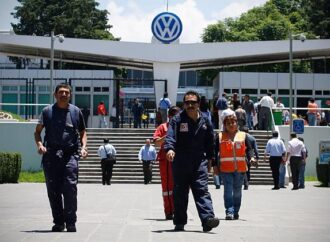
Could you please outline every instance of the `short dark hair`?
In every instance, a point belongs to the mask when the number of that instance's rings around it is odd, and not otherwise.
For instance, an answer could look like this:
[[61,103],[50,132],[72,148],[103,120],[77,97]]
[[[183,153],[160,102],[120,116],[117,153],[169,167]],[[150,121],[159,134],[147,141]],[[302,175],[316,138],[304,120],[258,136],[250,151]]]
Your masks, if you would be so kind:
[[166,98],[168,97],[168,93],[166,92],[165,91],[163,97]]
[[297,136],[298,135],[294,132],[291,132],[290,135],[291,138],[296,138]]
[[109,143],[109,139],[108,138],[104,138],[103,141],[105,143]]
[[277,138],[279,135],[277,131],[275,131],[272,133],[272,137]]
[[55,93],[57,93],[60,88],[64,88],[69,89],[71,95],[72,91],[72,89],[70,85],[67,83],[61,83],[57,85],[55,89]]
[[180,108],[176,106],[172,106],[169,110],[168,112],[168,116],[172,117],[177,114],[180,110]]
[[297,138],[304,143],[304,138],[300,137]]
[[248,133],[249,133],[249,128],[246,126],[245,125],[242,129],[243,132]]
[[199,93],[193,90],[190,90],[186,92],[183,98],[183,103],[185,101],[185,97],[189,95],[193,95],[197,97],[197,101],[199,104],[201,97],[200,99],[200,95],[198,94]]

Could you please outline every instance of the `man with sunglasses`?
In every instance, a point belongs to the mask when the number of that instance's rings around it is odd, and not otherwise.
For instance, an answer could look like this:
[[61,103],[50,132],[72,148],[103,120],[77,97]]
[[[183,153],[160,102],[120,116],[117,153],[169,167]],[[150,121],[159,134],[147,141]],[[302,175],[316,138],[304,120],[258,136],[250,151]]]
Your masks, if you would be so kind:
[[187,212],[189,192],[189,187],[192,191],[204,232],[208,232],[219,225],[219,219],[215,217],[211,197],[208,191],[208,173],[214,159],[214,134],[211,122],[208,118],[203,116],[199,109],[200,97],[198,93],[194,91],[188,91],[184,96],[183,100],[184,104],[184,110],[172,118],[170,122],[167,135],[165,141],[164,148],[167,160],[173,162],[174,198],[174,215],[173,222],[175,226],[174,231],[183,231],[184,227],[187,222]]

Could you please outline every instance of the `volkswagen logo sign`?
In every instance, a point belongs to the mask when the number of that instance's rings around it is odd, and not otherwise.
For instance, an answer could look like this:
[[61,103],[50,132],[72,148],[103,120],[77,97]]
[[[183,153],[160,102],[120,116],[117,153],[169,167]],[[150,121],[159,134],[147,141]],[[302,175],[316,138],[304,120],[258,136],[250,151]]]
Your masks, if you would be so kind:
[[182,23],[179,17],[176,15],[172,13],[168,12],[164,12],[159,14],[153,19],[151,27],[153,35],[155,36],[155,38],[162,42],[166,44],[170,43],[178,39],[181,34],[182,30]]

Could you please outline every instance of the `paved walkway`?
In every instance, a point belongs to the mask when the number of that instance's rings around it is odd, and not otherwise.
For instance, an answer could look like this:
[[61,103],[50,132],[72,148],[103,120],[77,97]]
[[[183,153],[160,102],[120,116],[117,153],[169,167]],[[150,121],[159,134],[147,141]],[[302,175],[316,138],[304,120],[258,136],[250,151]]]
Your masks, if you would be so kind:
[[23,183],[21,184],[6,184],[0,185],[0,241],[7,242],[29,241],[38,242],[64,241],[77,242],[89,241],[93,242],[110,241],[130,242],[167,241],[215,241],[219,242],[232,241],[270,242],[275,241],[303,242],[307,241],[330,242],[330,188],[315,187],[315,183],[307,183],[305,190],[292,191],[288,188],[277,191],[272,191],[270,186],[250,186],[249,191],[243,191],[243,200],[239,221],[224,221],[223,195],[223,189],[217,190],[211,185],[210,190],[214,204],[216,215],[221,219],[220,226],[208,233],[203,233],[193,200],[191,196],[188,210],[188,223],[184,232],[173,232],[172,222],[164,220],[161,193],[159,184],[144,185],[116,184],[109,186],[90,184],[79,184],[77,233],[50,233],[52,222],[45,185]]

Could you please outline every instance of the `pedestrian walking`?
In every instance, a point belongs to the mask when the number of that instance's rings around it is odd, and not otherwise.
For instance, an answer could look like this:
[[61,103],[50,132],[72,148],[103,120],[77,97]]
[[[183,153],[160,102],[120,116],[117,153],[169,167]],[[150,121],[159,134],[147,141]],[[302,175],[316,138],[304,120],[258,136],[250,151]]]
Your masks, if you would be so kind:
[[[78,173],[78,165],[79,157],[85,158],[87,155],[87,137],[83,115],[79,108],[69,103],[72,92],[71,88],[67,83],[62,83],[56,86],[54,94],[57,103],[48,106],[43,109],[36,127],[34,135],[39,154],[42,154],[42,166],[44,171],[48,196],[52,213],[54,226],[52,228],[52,232],[62,232],[66,226],[67,232],[76,232],[77,191]],[[41,133],[45,127],[45,135],[42,143]]]
[[[234,111],[228,108],[222,113],[223,125],[224,129],[216,136],[215,147],[216,160],[219,167],[214,168],[216,172],[220,172],[224,188],[224,201],[226,217],[224,218],[227,220],[235,220],[239,219],[239,213],[241,205],[242,193],[242,188],[244,176],[247,170],[246,157],[246,147],[252,145],[248,143],[249,141],[245,132],[239,131],[238,126],[237,119]],[[249,157],[253,157],[252,153]]]
[[[308,156],[308,151],[305,145],[305,152],[303,151],[301,155],[302,155],[302,161],[301,165],[299,169],[299,183],[298,185],[299,189],[304,189],[305,187],[305,171],[306,163],[306,159]],[[304,139],[302,137],[298,137],[298,139],[304,143]]]
[[[157,147],[161,147],[157,155],[157,160],[159,164],[160,173],[161,179],[162,190],[165,218],[169,220],[173,219],[174,208],[173,197],[173,182],[172,167],[172,163],[166,159],[166,153],[164,149],[164,143],[167,133],[169,122],[160,125],[155,131],[153,136],[153,140]],[[174,116],[180,111],[179,107],[174,106],[169,109],[168,115],[169,121]]]
[[274,101],[271,96],[272,96],[272,92],[268,92],[266,96],[262,97],[262,98],[260,101],[260,108],[258,124],[259,126],[259,130],[270,130],[271,128],[271,110],[275,105],[274,106]]
[[[213,208],[211,196],[208,190],[208,173],[214,159],[214,147],[213,130],[211,122],[199,112],[200,95],[194,91],[189,91],[185,93],[183,100],[184,106],[184,110],[172,118],[170,122],[164,147],[167,160],[173,162],[172,166],[174,183],[174,215],[173,222],[175,226],[174,231],[183,231],[184,227],[187,222],[187,209],[188,205],[189,189],[191,189],[194,197],[195,203],[204,232],[208,232],[219,225],[219,219],[215,217]],[[215,162],[213,165],[216,166]]]
[[140,102],[138,98],[134,99],[134,104],[132,106],[133,120],[133,124],[134,128],[139,128],[143,127],[141,125],[142,115],[144,111],[144,107],[143,106]]
[[[266,160],[266,155],[269,155],[269,162],[272,173],[273,180],[274,184],[273,190],[277,190],[280,189],[279,178],[280,166],[283,161],[286,151],[285,146],[282,140],[278,137],[279,135],[277,131],[272,132],[272,137],[267,143],[264,156],[264,163]],[[282,188],[286,188],[284,186],[284,184]]]
[[162,119],[162,123],[166,123],[167,121],[168,115],[168,111],[171,106],[171,102],[169,98],[168,99],[168,94],[166,91],[163,96],[164,97],[159,100],[159,108],[161,115]]
[[139,162],[142,162],[143,167],[144,179],[144,183],[145,185],[152,182],[152,165],[156,159],[157,152],[156,151],[155,147],[151,145],[151,143],[150,139],[146,139],[145,141],[145,145],[143,145],[140,149],[138,154],[138,158]]
[[292,180],[293,186],[292,190],[298,190],[299,188],[299,170],[302,164],[304,158],[303,154],[305,154],[306,150],[303,142],[298,139],[296,133],[291,133],[290,135],[291,139],[288,143],[287,155],[285,160],[288,161],[289,157],[290,159],[290,165],[292,176]]
[[99,120],[99,122],[98,127],[101,128],[107,128],[107,124],[106,117],[107,113],[105,105],[103,101],[101,101],[98,106],[97,109],[97,113]]
[[255,110],[253,101],[251,100],[249,95],[247,94],[246,94],[242,103],[242,108],[245,110],[246,114],[246,122],[249,129],[252,130],[254,125],[253,124],[253,117],[255,114]]
[[218,115],[219,123],[218,127],[221,131],[223,128],[222,120],[221,118],[222,112],[228,108],[227,94],[225,93],[223,93],[221,97],[219,97],[216,103],[216,105],[215,105],[218,110]]
[[109,145],[109,140],[110,139],[106,138],[103,140],[104,144],[99,146],[97,153],[98,155],[101,159],[102,179],[102,183],[103,185],[108,184],[106,185],[111,185],[111,182],[113,167],[116,162],[116,151],[115,147],[110,144]]

